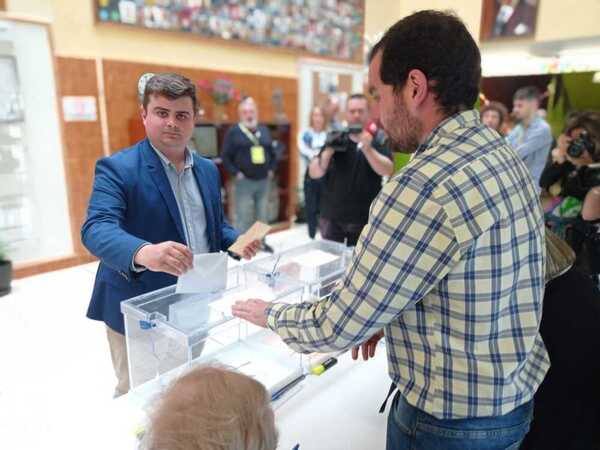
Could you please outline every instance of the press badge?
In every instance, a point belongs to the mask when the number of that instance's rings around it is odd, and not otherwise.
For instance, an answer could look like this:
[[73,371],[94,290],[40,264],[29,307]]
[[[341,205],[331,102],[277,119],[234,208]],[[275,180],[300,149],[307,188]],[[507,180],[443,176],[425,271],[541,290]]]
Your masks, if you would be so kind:
[[266,160],[265,156],[265,152],[263,146],[252,146],[250,150],[251,150],[251,162],[256,165],[261,164],[265,164]]

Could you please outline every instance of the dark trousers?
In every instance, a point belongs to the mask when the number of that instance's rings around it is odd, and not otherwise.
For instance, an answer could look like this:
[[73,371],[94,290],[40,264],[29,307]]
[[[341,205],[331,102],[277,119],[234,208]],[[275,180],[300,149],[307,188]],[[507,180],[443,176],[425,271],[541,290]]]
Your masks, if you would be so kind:
[[342,223],[324,218],[319,219],[321,238],[329,240],[344,243],[348,246],[355,246],[365,224],[356,224]]
[[319,209],[320,199],[321,181],[312,179],[308,174],[308,169],[304,178],[304,191],[305,205],[306,219],[308,226],[309,238],[314,239],[317,230]]
[[573,268],[571,270],[547,283],[544,295],[540,333],[548,352],[552,364],[544,380],[535,395],[534,417],[531,428],[522,445],[520,450],[600,450],[600,383],[600,359],[598,355],[600,312],[600,293],[586,275]]

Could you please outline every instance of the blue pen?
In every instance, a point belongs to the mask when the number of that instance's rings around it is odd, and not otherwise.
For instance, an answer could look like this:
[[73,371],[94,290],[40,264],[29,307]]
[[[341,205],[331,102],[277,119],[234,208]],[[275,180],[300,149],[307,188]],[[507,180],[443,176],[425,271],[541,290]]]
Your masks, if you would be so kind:
[[305,379],[306,375],[304,374],[303,374],[273,394],[272,393],[271,401],[275,401],[282,397],[285,393],[292,389],[295,386]]
[[298,444],[297,444],[291,449],[294,450],[298,450],[300,449],[300,445]]

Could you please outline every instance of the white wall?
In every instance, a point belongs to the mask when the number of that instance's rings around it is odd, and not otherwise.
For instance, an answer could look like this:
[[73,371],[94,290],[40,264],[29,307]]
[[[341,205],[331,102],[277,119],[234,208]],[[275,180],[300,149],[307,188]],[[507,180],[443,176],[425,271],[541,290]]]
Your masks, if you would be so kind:
[[43,259],[72,254],[72,247],[61,139],[54,72],[46,28],[42,25],[14,22],[0,22],[0,41],[12,41],[16,59],[25,113],[25,127],[24,140],[26,148],[25,188],[30,202],[31,239],[15,251],[14,260],[18,262],[36,259]]

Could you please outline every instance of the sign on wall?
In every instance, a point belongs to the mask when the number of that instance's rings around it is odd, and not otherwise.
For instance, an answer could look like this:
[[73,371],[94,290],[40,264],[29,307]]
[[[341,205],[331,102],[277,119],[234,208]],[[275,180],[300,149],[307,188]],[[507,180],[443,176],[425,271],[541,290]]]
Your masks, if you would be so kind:
[[516,37],[532,37],[535,32],[539,4],[539,0],[483,0],[482,8],[481,29],[481,40],[498,39]]
[[97,115],[96,98],[93,96],[63,96],[62,99],[63,114],[65,122],[86,121],[97,121]]
[[155,0],[94,0],[98,22],[115,23],[146,28],[184,32],[204,36],[265,46],[291,49],[308,52],[322,56],[361,62],[363,48],[364,0]]

